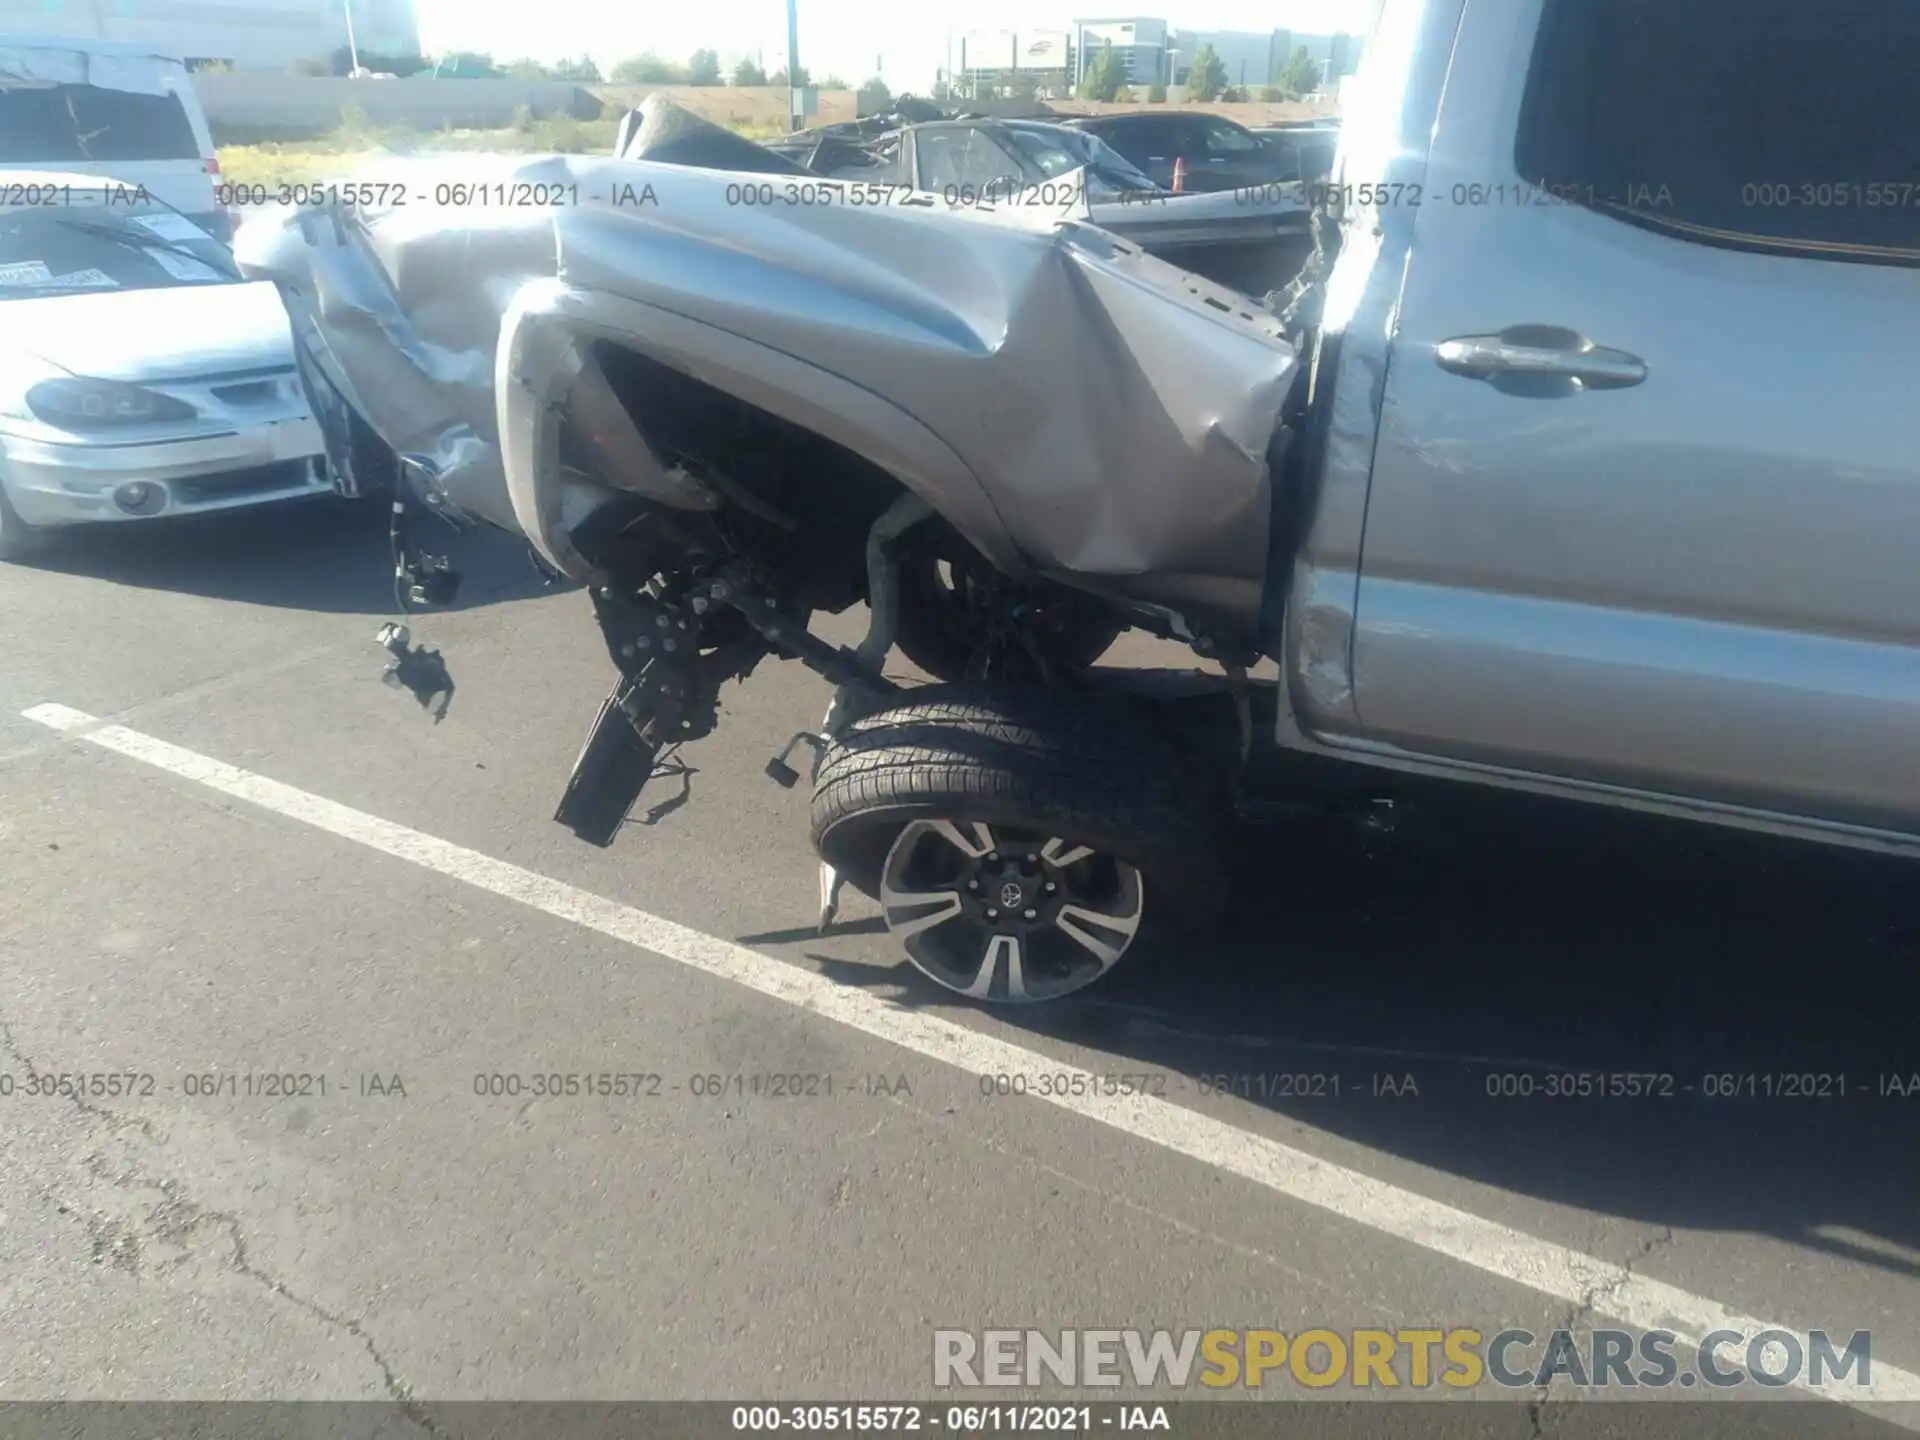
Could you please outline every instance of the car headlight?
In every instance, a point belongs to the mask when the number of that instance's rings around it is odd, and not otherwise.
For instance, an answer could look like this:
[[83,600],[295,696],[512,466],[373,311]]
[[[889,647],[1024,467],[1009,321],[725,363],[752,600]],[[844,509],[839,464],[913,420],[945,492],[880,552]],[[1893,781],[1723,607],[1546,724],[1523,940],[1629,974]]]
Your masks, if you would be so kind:
[[27,389],[25,399],[35,417],[46,423],[74,430],[195,418],[196,410],[183,401],[137,386],[121,382],[80,378],[59,378],[40,382]]

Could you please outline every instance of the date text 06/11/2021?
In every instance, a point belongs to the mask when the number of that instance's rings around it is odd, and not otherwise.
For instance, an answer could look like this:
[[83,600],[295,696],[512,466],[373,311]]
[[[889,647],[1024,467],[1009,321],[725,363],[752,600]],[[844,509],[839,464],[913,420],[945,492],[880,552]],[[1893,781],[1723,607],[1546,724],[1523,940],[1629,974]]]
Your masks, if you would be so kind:
[[227,208],[347,206],[376,210],[428,205],[459,209],[559,209],[587,203],[607,204],[617,209],[655,208],[660,201],[652,183],[622,182],[608,186],[605,192],[583,190],[577,183],[520,181],[488,182],[444,181],[429,186],[397,180],[303,181],[272,182],[223,181],[216,186],[216,202]]
[[155,1072],[130,1070],[89,1072],[31,1070],[22,1075],[0,1071],[0,1101],[51,1098],[78,1100],[143,1099],[168,1095],[192,1099],[219,1097],[274,1100],[316,1099],[334,1096],[407,1097],[406,1082],[398,1072],[389,1071],[342,1074],[284,1070],[257,1071],[197,1070],[165,1077]]
[[730,1429],[742,1432],[935,1432],[954,1435],[1065,1433],[1096,1433],[1103,1430],[1172,1432],[1174,1428],[1166,1405],[1136,1404],[1070,1405],[1029,1403],[940,1405],[909,1403],[861,1403],[857,1404],[762,1404],[733,1406],[729,1418]]

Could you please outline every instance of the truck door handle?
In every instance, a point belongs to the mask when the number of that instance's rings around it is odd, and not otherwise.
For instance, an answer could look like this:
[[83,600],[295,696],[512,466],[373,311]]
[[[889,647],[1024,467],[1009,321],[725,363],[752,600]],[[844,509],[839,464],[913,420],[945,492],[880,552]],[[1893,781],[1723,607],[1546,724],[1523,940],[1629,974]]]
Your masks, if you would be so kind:
[[1520,326],[1494,334],[1459,337],[1442,342],[1436,349],[1436,362],[1449,372],[1476,379],[1489,379],[1504,375],[1537,376],[1577,380],[1590,389],[1626,388],[1642,383],[1649,370],[1642,358],[1614,348],[1598,346],[1576,332],[1558,327]]

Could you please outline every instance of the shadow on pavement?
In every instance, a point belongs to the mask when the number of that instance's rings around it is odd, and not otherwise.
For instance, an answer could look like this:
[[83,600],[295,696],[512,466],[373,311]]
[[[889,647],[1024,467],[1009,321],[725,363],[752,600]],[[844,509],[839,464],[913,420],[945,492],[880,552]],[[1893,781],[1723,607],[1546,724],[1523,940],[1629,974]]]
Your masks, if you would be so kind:
[[[98,578],[134,588],[170,591],[257,605],[333,613],[390,616],[395,609],[386,506],[374,501],[348,502],[322,497],[235,511],[154,522],[74,527],[30,563],[40,569]],[[449,555],[464,577],[456,604],[444,609],[468,609],[547,592],[521,542],[487,526],[457,533],[440,520],[422,519],[419,540],[436,553]]]
[[[1388,1154],[1503,1189],[1653,1225],[1762,1233],[1904,1276],[1920,1277],[1920,894],[1911,862],[1521,797],[1448,793],[1411,804],[1391,834],[1332,818],[1250,835],[1240,853],[1233,913],[1218,938],[1128,961],[1087,994],[1054,1006],[995,1009],[996,1020],[1152,1067],[1220,1080],[1241,1098]],[[903,1004],[954,1002],[903,964],[884,983],[910,982]],[[1635,1076],[1666,1096],[1609,1096],[1613,1076]],[[834,965],[840,979],[874,984],[872,968]],[[1379,1076],[1419,1095],[1375,1094]]]

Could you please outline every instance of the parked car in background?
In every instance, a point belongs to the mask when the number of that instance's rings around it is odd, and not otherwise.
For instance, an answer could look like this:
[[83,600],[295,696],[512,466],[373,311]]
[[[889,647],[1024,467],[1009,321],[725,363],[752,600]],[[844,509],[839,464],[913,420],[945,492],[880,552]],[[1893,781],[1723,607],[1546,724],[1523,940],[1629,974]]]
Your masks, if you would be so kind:
[[222,242],[231,241],[232,221],[216,197],[218,162],[207,121],[182,59],[143,45],[86,38],[0,35],[0,186],[18,182],[18,170],[51,170],[111,179],[140,187],[192,220],[202,230]]
[[1167,192],[1096,136],[1045,121],[965,118],[904,126],[873,137],[826,136],[817,141],[774,141],[771,147],[828,176],[901,185],[946,196],[958,203],[975,203],[1084,171],[1089,203],[1134,201]]
[[19,171],[0,179],[0,559],[16,558],[44,540],[49,529],[90,522],[140,520],[290,499],[329,491],[322,439],[298,377],[285,307],[273,285],[244,280],[227,248],[175,209],[134,187],[88,175]]
[[1334,120],[1316,120],[1307,122],[1288,122],[1255,128],[1253,132],[1271,146],[1293,152],[1303,182],[1325,181],[1334,167],[1339,140],[1339,123]]
[[1066,123],[1100,139],[1160,185],[1172,189],[1177,165],[1181,161],[1181,190],[1202,192],[1225,191],[1301,179],[1301,154],[1294,145],[1255,132],[1234,121],[1202,112],[1161,110],[1074,118]]

